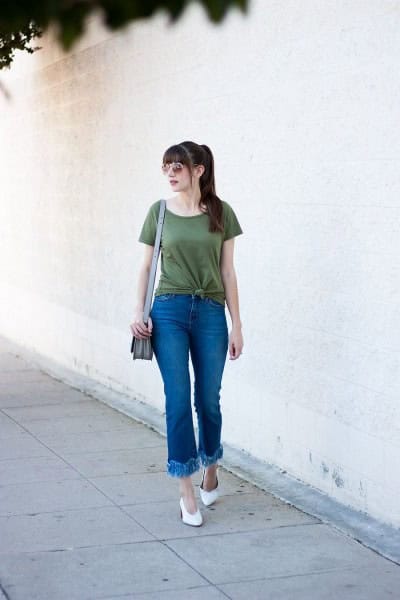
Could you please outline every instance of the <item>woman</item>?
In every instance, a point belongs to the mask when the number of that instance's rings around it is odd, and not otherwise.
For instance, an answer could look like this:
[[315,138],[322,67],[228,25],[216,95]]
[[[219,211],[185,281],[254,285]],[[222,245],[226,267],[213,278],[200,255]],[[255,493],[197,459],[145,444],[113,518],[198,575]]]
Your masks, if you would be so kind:
[[[176,195],[166,200],[166,208],[161,241],[161,272],[147,326],[143,323],[143,308],[155,240],[160,201],[153,203],[149,209],[138,239],[146,245],[138,283],[138,301],[130,331],[141,340],[152,335],[152,345],[164,384],[168,451],[167,472],[170,476],[179,478],[181,519],[185,524],[197,526],[202,525],[202,516],[197,506],[191,475],[204,466],[200,495],[205,506],[211,505],[218,496],[217,460],[222,457],[220,396],[221,382],[228,348],[232,361],[241,356],[243,345],[236,275],[233,263],[234,237],[243,232],[234,212],[227,202],[221,200],[215,193],[213,154],[207,146],[188,141],[169,147],[163,155],[162,169]],[[198,421],[199,445],[197,450],[192,418],[189,352],[195,376],[194,389],[194,403]],[[229,337],[225,312],[225,298],[230,312],[232,327]]]

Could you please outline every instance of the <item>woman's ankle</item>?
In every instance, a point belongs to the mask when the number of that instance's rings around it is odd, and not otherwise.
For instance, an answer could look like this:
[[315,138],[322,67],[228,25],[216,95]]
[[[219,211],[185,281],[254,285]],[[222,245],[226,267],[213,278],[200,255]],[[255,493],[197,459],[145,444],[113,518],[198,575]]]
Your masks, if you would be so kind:
[[183,499],[185,507],[188,512],[192,514],[196,513],[197,509],[198,509],[195,494],[194,488],[192,483],[186,483],[180,482],[180,494]]
[[205,470],[203,485],[203,489],[207,491],[211,491],[216,488],[217,482],[217,470],[218,466],[217,464],[213,464],[206,467]]

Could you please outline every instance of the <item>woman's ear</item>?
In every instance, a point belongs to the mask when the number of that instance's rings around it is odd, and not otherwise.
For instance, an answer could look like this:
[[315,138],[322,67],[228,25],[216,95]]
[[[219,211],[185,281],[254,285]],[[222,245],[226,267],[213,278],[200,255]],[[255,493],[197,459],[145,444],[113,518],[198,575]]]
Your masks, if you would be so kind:
[[204,174],[205,170],[205,166],[201,164],[199,165],[197,165],[196,168],[199,175],[199,178]]

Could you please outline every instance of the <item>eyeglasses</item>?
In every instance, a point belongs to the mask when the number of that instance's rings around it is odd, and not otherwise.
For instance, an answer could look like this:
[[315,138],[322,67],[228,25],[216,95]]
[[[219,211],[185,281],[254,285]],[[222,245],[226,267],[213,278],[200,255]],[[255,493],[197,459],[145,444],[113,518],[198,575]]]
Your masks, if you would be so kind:
[[[183,163],[179,162],[175,162],[169,163],[163,163],[161,168],[163,173],[166,174],[168,173],[170,168],[172,167],[173,173],[180,172],[183,168],[184,167]],[[194,164],[194,166],[199,166],[196,164]]]
[[169,172],[170,167],[172,167],[173,173],[179,172],[183,169],[184,165],[180,162],[173,162],[171,163],[163,163],[161,168],[163,173],[166,174]]

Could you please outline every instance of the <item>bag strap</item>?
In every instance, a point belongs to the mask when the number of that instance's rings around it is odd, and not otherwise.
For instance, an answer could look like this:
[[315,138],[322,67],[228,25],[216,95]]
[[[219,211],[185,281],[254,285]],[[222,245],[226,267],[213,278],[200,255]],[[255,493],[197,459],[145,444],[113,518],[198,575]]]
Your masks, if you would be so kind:
[[160,248],[161,236],[165,213],[166,201],[163,199],[160,200],[160,207],[157,226],[156,236],[152,260],[147,289],[144,307],[143,322],[147,325],[148,320],[151,307],[155,278],[157,269],[157,265]]

